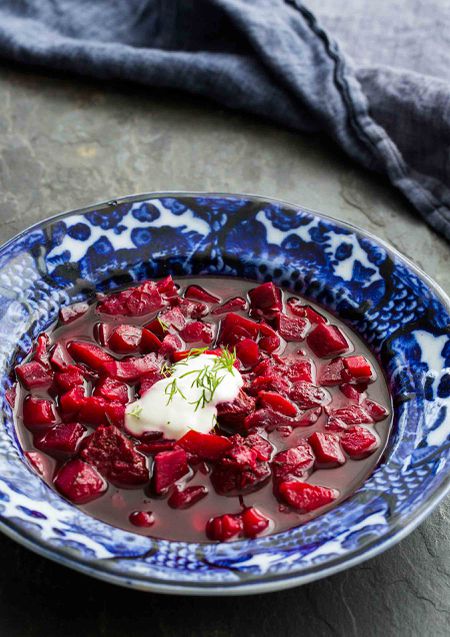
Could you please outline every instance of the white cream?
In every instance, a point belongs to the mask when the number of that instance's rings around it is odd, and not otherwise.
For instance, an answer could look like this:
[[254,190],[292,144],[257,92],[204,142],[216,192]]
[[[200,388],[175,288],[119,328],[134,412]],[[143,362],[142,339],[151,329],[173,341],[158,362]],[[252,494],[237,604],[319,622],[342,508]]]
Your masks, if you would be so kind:
[[[237,396],[243,384],[243,379],[239,371],[233,367],[231,372],[224,368],[217,371],[217,379],[221,379],[216,388],[210,401],[200,405],[196,408],[198,401],[201,401],[203,390],[195,385],[195,380],[203,370],[212,368],[218,359],[215,355],[201,354],[176,363],[172,369],[172,374],[168,377],[156,382],[141,398],[129,404],[126,409],[125,420],[125,427],[131,434],[139,437],[146,432],[157,431],[162,431],[167,439],[178,439],[191,429],[207,434],[215,425],[217,413],[217,404],[233,401]],[[174,378],[179,391],[173,393],[170,399]],[[208,391],[205,395],[210,398]]]

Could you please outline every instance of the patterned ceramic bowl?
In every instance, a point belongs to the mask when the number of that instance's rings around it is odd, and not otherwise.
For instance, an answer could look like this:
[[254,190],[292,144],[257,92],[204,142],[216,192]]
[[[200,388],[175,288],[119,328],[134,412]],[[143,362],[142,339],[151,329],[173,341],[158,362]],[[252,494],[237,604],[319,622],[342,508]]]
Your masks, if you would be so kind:
[[[450,301],[430,279],[388,246],[354,227],[286,203],[244,195],[189,194],[174,193],[135,196],[60,215],[35,226],[17,236],[0,249],[0,355],[2,414],[0,433],[0,527],[6,534],[41,554],[98,578],[143,590],[184,594],[238,594],[262,592],[298,585],[341,570],[376,555],[402,538],[424,519],[449,490],[450,458]],[[385,368],[395,405],[394,428],[382,462],[363,486],[343,504],[301,527],[268,537],[222,544],[195,544],[151,539],[114,528],[83,513],[50,489],[29,467],[17,442],[11,411],[4,394],[13,381],[11,368],[25,356],[37,334],[55,320],[60,306],[92,296],[94,292],[170,273],[174,275],[218,275],[246,277],[258,281],[272,280],[282,286],[324,305],[360,333]]]

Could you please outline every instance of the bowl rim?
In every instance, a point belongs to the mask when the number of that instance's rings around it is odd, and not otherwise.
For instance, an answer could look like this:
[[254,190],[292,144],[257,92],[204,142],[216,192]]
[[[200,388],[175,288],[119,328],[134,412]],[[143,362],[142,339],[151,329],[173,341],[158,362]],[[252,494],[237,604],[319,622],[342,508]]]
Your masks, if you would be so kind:
[[[146,575],[116,574],[101,566],[101,560],[95,559],[89,560],[73,554],[70,550],[51,546],[31,532],[18,530],[13,524],[5,521],[0,514],[0,530],[6,535],[34,552],[73,569],[110,583],[149,592],[206,596],[217,595],[246,595],[287,589],[335,574],[370,559],[392,547],[412,532],[434,510],[450,491],[450,470],[431,494],[416,507],[415,511],[390,526],[382,536],[367,543],[363,547],[351,550],[346,555],[333,558],[325,568],[319,563],[312,566],[300,574],[274,574],[264,575],[248,580],[225,583],[218,586],[215,582],[192,583],[180,581],[171,583]],[[443,305],[450,311],[450,296],[426,273],[398,250],[371,232],[352,223],[338,219],[328,214],[279,198],[247,193],[173,190],[138,193],[98,202],[79,208],[63,211],[47,217],[29,226],[12,237],[0,246],[0,254],[12,244],[27,234],[48,224],[72,215],[82,215],[92,211],[122,204],[164,197],[246,198],[256,201],[282,204],[330,221],[340,227],[348,229],[357,235],[368,238],[384,248],[388,254],[396,257],[406,264],[440,299]],[[187,545],[192,543],[180,542]]]

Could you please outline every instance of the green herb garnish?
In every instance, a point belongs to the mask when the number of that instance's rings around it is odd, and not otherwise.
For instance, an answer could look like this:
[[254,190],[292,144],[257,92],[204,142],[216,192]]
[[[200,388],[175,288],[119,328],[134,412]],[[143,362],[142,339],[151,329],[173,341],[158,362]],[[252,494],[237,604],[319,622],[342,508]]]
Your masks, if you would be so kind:
[[135,404],[131,410],[126,413],[138,419],[139,419],[143,410],[143,407],[139,404]]

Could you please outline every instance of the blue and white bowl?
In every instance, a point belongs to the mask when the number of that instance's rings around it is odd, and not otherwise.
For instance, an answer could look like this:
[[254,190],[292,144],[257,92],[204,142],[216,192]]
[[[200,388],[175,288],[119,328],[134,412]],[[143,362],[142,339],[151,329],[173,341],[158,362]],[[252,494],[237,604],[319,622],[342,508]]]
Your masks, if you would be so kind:
[[[393,249],[364,232],[346,224],[287,203],[245,195],[169,193],[133,196],[56,216],[25,231],[0,248],[0,356],[2,415],[0,430],[0,528],[11,537],[39,553],[98,578],[143,590],[183,594],[243,594],[275,590],[308,582],[356,564],[387,549],[415,528],[448,492],[450,467],[450,301],[437,285]],[[5,393],[13,381],[12,367],[26,355],[35,337],[56,319],[59,307],[91,296],[97,291],[167,274],[180,275],[219,275],[244,277],[259,281],[271,280],[320,304],[335,313],[363,337],[386,371],[394,402],[394,428],[382,461],[366,483],[342,505],[300,527],[268,537],[221,544],[197,544],[151,539],[115,528],[84,514],[49,488],[29,466],[20,448]]]

